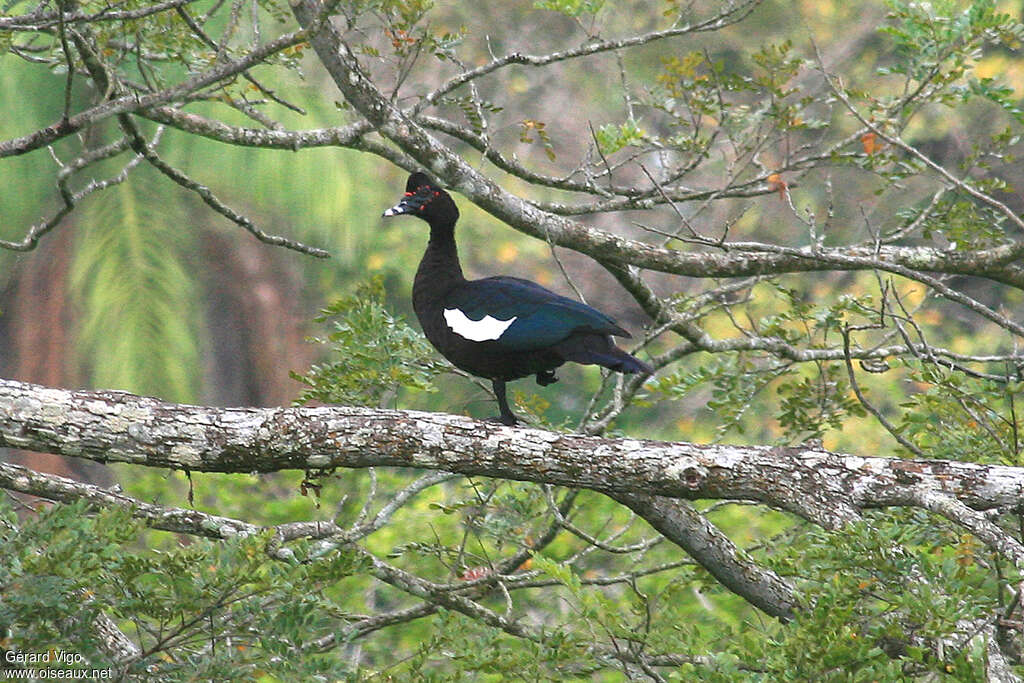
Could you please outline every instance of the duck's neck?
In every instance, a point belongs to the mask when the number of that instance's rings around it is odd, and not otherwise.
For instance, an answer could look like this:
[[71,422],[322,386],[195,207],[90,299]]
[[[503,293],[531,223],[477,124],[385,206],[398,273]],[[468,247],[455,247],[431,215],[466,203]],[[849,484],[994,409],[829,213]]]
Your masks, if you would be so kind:
[[413,293],[414,307],[418,309],[430,299],[442,297],[453,287],[465,281],[459,260],[454,235],[454,222],[441,224],[431,225],[429,242],[418,268],[414,281]]

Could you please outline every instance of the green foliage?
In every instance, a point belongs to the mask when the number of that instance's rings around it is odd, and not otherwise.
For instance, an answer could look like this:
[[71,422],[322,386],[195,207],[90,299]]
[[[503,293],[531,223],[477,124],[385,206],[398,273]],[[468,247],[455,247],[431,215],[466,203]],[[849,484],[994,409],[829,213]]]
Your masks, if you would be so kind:
[[620,124],[606,124],[597,129],[596,136],[600,150],[605,154],[611,154],[625,147],[642,142],[645,132],[634,119]]
[[1017,48],[1024,40],[1024,27],[1008,14],[998,11],[995,0],[984,0],[968,3],[966,8],[955,0],[942,0],[926,3],[889,0],[891,24],[880,27],[880,31],[891,37],[903,60],[893,67],[893,71],[909,75],[920,80],[930,79],[938,67],[947,70],[952,66],[958,78],[976,55],[975,50],[985,43],[995,43]]
[[[730,353],[720,353],[669,373],[661,373],[647,384],[650,394],[644,402],[655,396],[671,400],[685,400],[699,395],[716,418],[715,437],[722,438],[730,433],[747,434],[753,425],[763,430],[770,408],[786,442],[797,443],[812,438],[821,438],[831,430],[841,430],[849,417],[863,417],[866,413],[849,386],[845,364],[821,361],[798,364],[763,353],[737,351]],[[750,297],[768,312],[753,323],[755,333],[798,348],[826,348],[831,340],[838,340],[845,325],[875,323],[878,317],[872,297],[843,294],[828,302],[811,303],[799,290],[785,285],[779,280],[766,280],[751,291]],[[689,302],[680,301],[676,307],[690,315],[706,316],[689,306]]]
[[866,411],[849,389],[844,368],[833,364],[818,365],[814,375],[788,379],[779,383],[777,390],[780,400],[779,423],[791,438],[807,433],[807,438],[821,439],[829,430],[840,430],[849,415],[864,416]]
[[[676,654],[680,667],[658,667],[666,679],[722,681],[982,679],[981,639],[961,647],[979,620],[1008,613],[998,586],[1015,582],[973,538],[924,515],[884,512],[837,532],[822,532],[761,508],[723,506],[713,520],[755,557],[791,578],[805,605],[794,623],[765,620],[610,499],[584,492],[567,521],[614,549],[605,552],[564,528],[543,550],[533,545],[553,521],[548,491],[530,484],[473,479],[447,483],[417,495],[385,526],[359,542],[365,550],[540,634],[523,639],[444,608],[317,655],[310,643],[369,614],[398,610],[420,601],[368,575],[355,553],[289,543],[299,562],[271,560],[264,537],[178,546],[175,538],[143,530],[124,515],[60,506],[20,522],[5,509],[0,564],[0,621],[18,640],[3,647],[45,642],[107,661],[87,623],[102,609],[150,653],[128,675],[210,679],[251,678],[532,679],[624,678],[640,674],[588,650]],[[704,196],[650,221],[677,246],[710,215],[703,249],[728,251],[731,238],[783,256],[805,245],[917,246],[963,251],[1005,242],[1008,221],[962,188],[948,188],[932,203],[937,175],[925,163],[863,128],[840,94],[874,127],[914,144],[972,188],[1006,194],[1000,164],[1012,164],[1023,118],[1014,83],[1022,27],[993,2],[893,2],[882,34],[846,37],[862,9],[835,3],[761,3],[750,23],[627,52],[605,72],[597,55],[578,72],[560,62],[559,85],[537,96],[520,67],[499,68],[481,92],[457,90],[436,102],[501,153],[503,142],[529,144],[557,166],[552,178],[579,179],[603,165],[569,158],[590,139],[566,136],[574,104],[595,121],[598,150],[612,159],[614,182],[645,188],[638,164]],[[791,443],[815,436],[866,454],[900,451],[852,394],[844,360],[833,353],[849,333],[853,350],[881,350],[913,340],[917,359],[854,361],[863,393],[925,456],[1020,465],[1017,368],[964,358],[1012,352],[994,327],[969,321],[904,281],[871,271],[729,284],[686,281],[669,301],[683,326],[683,347],[703,334],[722,349],[686,354],[650,381],[626,432],[646,437]],[[424,396],[442,368],[420,334],[387,312],[384,289],[402,289],[421,247],[400,228],[380,229],[379,214],[401,181],[380,174],[378,160],[333,149],[273,154],[191,140],[170,129],[161,153],[201,179],[245,178],[236,190],[219,181],[218,197],[333,252],[331,265],[302,263],[303,279],[319,292],[354,291],[324,311],[326,360],[296,378],[306,386],[300,400],[379,406],[414,398],[432,407],[450,408],[449,396]],[[198,289],[188,275],[195,234],[173,201],[146,210],[140,185],[128,185],[92,203],[72,279],[85,317],[81,334],[94,382],[177,398],[196,394]],[[396,103],[416,106],[407,96],[513,49],[530,4],[508,8],[509,30],[464,28],[466,6],[436,7],[428,0],[362,0],[343,4],[339,18],[370,73],[394,76]],[[411,480],[404,472],[324,473],[311,483],[295,472],[272,477],[125,475],[125,486],[143,499],[181,505],[190,482],[199,508],[268,525],[323,516],[343,525],[363,522]],[[204,69],[249,47],[256,32],[247,11],[210,22],[223,54],[196,38],[177,12],[96,24],[97,39],[116,47],[102,56],[121,76],[158,85]],[[658,28],[699,18],[700,6],[672,0],[658,7],[573,0],[538,0],[532,7],[568,15],[574,22],[543,14],[537,37],[559,46]],[[256,103],[249,83],[236,78],[187,110],[252,127],[253,123],[223,103],[245,101],[290,129],[337,125],[339,116],[312,68],[308,84],[277,84],[273,77],[308,64],[301,44],[253,71],[278,95],[308,109],[308,118]],[[4,92],[33,94],[0,101],[4,139],[53,123],[62,108],[63,78],[20,80],[8,54],[0,71]],[[4,161],[3,229],[13,238],[42,215],[39,198],[54,193],[42,154]],[[547,394],[515,388],[525,413],[568,412],[586,402],[564,383]],[[509,555],[528,549],[534,554],[491,592],[473,584]],[[267,39],[292,12],[281,0],[260,0],[254,9]],[[509,262],[481,238],[475,265],[482,273]],[[996,310],[1020,310],[1019,296],[987,290],[977,297]],[[62,59],[60,43],[41,31],[29,55]],[[823,89],[808,25],[835,80]],[[603,398],[618,390],[591,373],[583,381]],[[666,350],[672,333],[645,341],[653,355]],[[106,3],[88,0],[82,12],[109,12]],[[626,102],[608,92],[620,73]],[[141,64],[132,39],[156,55]],[[534,110],[561,112],[543,122],[529,118]],[[354,288],[369,269],[383,279]],[[0,53],[15,42],[0,30]],[[96,125],[89,143],[110,133]],[[480,230],[482,215],[462,229]],[[568,25],[586,36],[560,35]],[[3,12],[33,8],[17,2]]]
[[322,311],[315,321],[330,324],[331,331],[326,338],[315,338],[310,341],[324,346],[331,357],[327,362],[313,365],[307,374],[290,373],[292,377],[307,386],[296,401],[303,404],[312,401],[350,405],[378,405],[394,399],[400,388],[433,391],[431,379],[447,367],[439,361],[420,333],[390,314],[385,307],[383,284],[379,278],[359,286],[354,294],[340,299]]
[[534,134],[542,145],[547,158],[551,161],[555,161],[556,157],[552,140],[547,130],[544,122],[531,119],[525,119],[520,122],[520,134],[519,138],[520,142],[531,144],[534,142]]
[[707,129],[713,129],[718,122],[726,123],[735,116],[734,112],[722,106],[722,101],[717,92],[717,80],[721,75],[723,66],[721,62],[707,63],[705,53],[694,51],[681,56],[661,57],[663,70],[656,78],[657,85],[647,99],[648,105],[668,115],[671,127],[679,132],[664,138],[664,143],[684,152],[704,155],[713,133]]
[[806,61],[799,56],[793,54],[793,43],[789,39],[781,43],[765,45],[758,51],[752,54],[751,58],[754,64],[760,67],[752,80],[753,84],[759,86],[769,92],[783,98],[793,93],[795,89],[790,86],[791,82],[806,65]]
[[963,372],[916,361],[907,361],[908,377],[921,390],[909,396],[902,404],[900,432],[929,457],[1013,465],[1021,466],[1021,418],[1018,414],[1020,396],[1024,388],[1019,378],[1008,379],[970,377]]
[[[994,103],[1019,122],[1024,120],[1010,88],[991,77],[978,77],[972,74],[985,46],[994,45],[1015,49],[1024,42],[1024,25],[1009,15],[998,10],[994,0],[987,0],[969,3],[966,9],[953,0],[925,3],[891,0],[889,4],[892,23],[879,29],[893,39],[898,56],[895,62],[880,69],[881,74],[900,74],[929,86],[932,101],[950,104],[981,98]],[[907,107],[900,114],[909,115],[914,110]]]
[[[433,0],[369,0],[362,5],[384,14],[392,19],[397,27],[408,29],[423,20],[434,5]],[[363,10],[359,2],[356,7]]]
[[[962,101],[967,102],[973,97],[978,97],[995,103],[1019,123],[1024,123],[1024,111],[1018,105],[1017,97],[1013,88],[992,77],[986,77],[978,78],[971,75],[967,80],[966,86],[954,86],[953,91],[960,92]],[[1018,25],[1019,29],[1024,33],[1024,25]]]
[[20,530],[18,518],[6,502],[0,503],[1,522],[0,545],[3,549],[4,561],[0,563],[0,586],[4,586],[4,600],[0,602],[0,629],[7,631],[17,626],[17,637],[27,644],[51,643],[55,646],[76,642],[75,650],[90,660],[103,657],[100,645],[90,631],[90,622],[106,605],[91,592],[92,587],[84,578],[105,570],[109,565],[122,566],[129,561],[122,555],[120,546],[137,535],[141,525],[131,521],[127,510],[114,510],[94,519],[83,517],[83,504],[54,506],[36,518],[30,518]]
[[707,49],[661,58],[661,71],[655,76],[655,85],[643,97],[644,103],[665,115],[664,125],[673,133],[653,138],[659,143],[691,157],[693,165],[704,159],[715,139],[727,138],[739,151],[752,151],[763,143],[769,125],[779,135],[824,129],[830,123],[820,115],[820,98],[802,94],[796,80],[810,65],[789,40],[766,45],[750,55],[749,64],[738,64],[733,60],[718,59]]
[[595,15],[605,6],[605,0],[535,0],[533,6],[538,9],[542,9],[559,12],[571,17],[578,17],[584,14]]
[[442,103],[454,105],[461,111],[476,134],[482,133],[485,127],[481,112],[497,113],[502,111],[503,107],[498,106],[490,102],[484,101],[468,96],[462,97],[451,97],[441,99]]
[[[359,0],[348,5],[347,12],[353,19],[364,13],[369,13],[385,22],[384,34],[398,58],[414,62],[421,52],[425,51],[442,61],[455,58],[455,48],[463,42],[465,27],[460,27],[459,31],[447,31],[439,34],[432,31],[427,20],[428,14],[434,7],[434,0]],[[377,58],[382,53],[368,40],[358,46],[359,51]]]
[[[807,606],[801,611],[795,624],[763,642],[759,656],[746,661],[753,667],[765,666],[772,680],[904,680],[932,674],[949,675],[956,680],[985,680],[981,646],[957,647],[974,623],[994,607],[995,583],[984,554],[971,536],[959,537],[953,528],[931,520],[920,512],[870,513],[863,522],[848,525],[840,532],[828,532],[808,527],[787,538],[783,551],[774,559],[780,572],[798,572],[803,578]],[[949,638],[950,646],[939,656],[930,644],[937,638]]]
[[338,549],[310,564],[303,545],[295,546],[296,562],[273,561],[266,554],[267,537],[247,537],[215,542],[195,538],[189,545],[153,552],[146,547],[141,525],[130,519],[127,508],[90,514],[85,504],[57,505],[20,522],[5,503],[0,503],[3,527],[0,536],[5,558],[0,564],[0,586],[4,586],[4,600],[0,602],[0,627],[13,635],[4,643],[7,649],[36,653],[43,647],[81,654],[92,668],[118,667],[104,650],[92,621],[102,612],[114,618],[124,630],[137,638],[145,657],[129,664],[126,674],[164,680],[229,679],[267,675],[283,680],[308,680],[315,676],[344,676],[348,667],[343,659],[323,656],[310,646],[314,636],[334,633],[344,612],[330,595],[331,587],[364,567],[353,553]]
[[959,250],[970,250],[994,245],[1006,237],[1005,217],[967,198],[957,194],[951,194],[943,199],[929,214],[923,222],[922,233],[927,239],[941,234]]
[[[698,71],[700,66],[711,66],[706,64],[706,55],[698,51],[693,51],[680,56],[661,57],[663,72],[657,76],[657,82],[665,88],[672,97],[683,97],[692,90],[696,90],[697,84],[708,80],[708,76]],[[716,71],[721,71],[721,64],[718,63]],[[713,110],[706,107],[705,112],[709,113]]]
[[401,680],[500,680],[514,678],[525,680],[564,680],[567,676],[564,667],[579,659],[581,648],[565,642],[556,632],[542,642],[524,641],[488,628],[482,628],[480,624],[457,613],[441,610],[431,638],[420,644],[414,657],[403,665],[396,677]]

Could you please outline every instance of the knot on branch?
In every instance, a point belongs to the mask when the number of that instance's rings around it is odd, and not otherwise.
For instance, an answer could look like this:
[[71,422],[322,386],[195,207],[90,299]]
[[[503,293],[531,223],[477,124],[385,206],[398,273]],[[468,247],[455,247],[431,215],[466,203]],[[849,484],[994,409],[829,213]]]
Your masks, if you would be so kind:
[[689,490],[696,490],[700,488],[704,481],[707,473],[703,468],[695,466],[689,466],[682,469],[678,474],[680,482]]

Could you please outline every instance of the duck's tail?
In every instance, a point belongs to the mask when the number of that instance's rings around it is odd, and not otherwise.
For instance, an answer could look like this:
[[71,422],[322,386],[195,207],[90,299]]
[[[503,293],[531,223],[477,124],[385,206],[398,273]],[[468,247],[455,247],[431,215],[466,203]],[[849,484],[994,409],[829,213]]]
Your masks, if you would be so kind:
[[586,334],[584,335],[574,335],[555,346],[555,350],[566,360],[583,364],[597,364],[620,373],[650,375],[655,371],[651,366],[616,346],[609,335]]

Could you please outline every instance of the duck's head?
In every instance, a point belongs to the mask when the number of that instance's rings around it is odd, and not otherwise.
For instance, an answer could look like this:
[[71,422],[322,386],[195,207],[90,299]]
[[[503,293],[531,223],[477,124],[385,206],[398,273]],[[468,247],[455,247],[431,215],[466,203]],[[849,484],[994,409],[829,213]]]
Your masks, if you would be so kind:
[[454,223],[459,214],[455,203],[449,194],[438,186],[425,174],[421,172],[412,173],[407,182],[405,194],[399,203],[383,212],[383,217],[387,217],[407,214],[417,216],[432,224],[436,222]]

